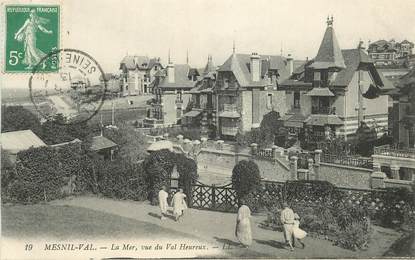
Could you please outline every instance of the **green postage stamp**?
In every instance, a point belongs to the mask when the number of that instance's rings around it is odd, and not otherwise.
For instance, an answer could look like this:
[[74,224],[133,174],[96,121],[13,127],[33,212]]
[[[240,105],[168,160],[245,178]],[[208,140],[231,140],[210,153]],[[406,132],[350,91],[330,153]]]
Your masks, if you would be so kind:
[[42,59],[49,53],[59,49],[60,29],[60,7],[56,5],[8,5],[5,8],[6,28],[4,64],[5,72],[17,73],[26,72],[30,72],[37,65],[36,71],[49,72],[53,72],[58,70],[58,66],[57,61],[51,61],[51,59]]

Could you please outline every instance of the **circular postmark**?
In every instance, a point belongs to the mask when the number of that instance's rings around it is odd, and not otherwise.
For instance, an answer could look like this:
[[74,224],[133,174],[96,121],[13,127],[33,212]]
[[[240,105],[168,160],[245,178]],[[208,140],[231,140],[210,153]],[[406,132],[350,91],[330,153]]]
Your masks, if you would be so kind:
[[[31,99],[36,109],[44,120],[54,120],[58,123],[63,124],[71,124],[84,122],[90,119],[97,114],[104,102],[107,90],[107,82],[104,71],[94,58],[82,51],[74,49],[59,49],[51,52],[41,59],[39,63],[32,69],[32,73],[29,79],[29,89]],[[42,68],[47,65],[58,66],[58,73],[43,73]]]

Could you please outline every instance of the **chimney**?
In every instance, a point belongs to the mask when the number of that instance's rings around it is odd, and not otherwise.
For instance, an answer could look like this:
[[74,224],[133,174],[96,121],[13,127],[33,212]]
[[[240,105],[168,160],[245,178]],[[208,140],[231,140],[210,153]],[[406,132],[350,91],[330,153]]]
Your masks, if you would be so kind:
[[174,64],[170,62],[169,62],[167,66],[167,71],[168,83],[174,83],[175,81],[175,73]]
[[289,73],[290,77],[293,73],[294,68],[293,61],[293,57],[292,59],[291,54],[288,54],[287,61],[287,63],[289,71]]
[[256,53],[252,53],[251,57],[250,58],[251,62],[250,63],[250,68],[252,77],[252,81],[259,81],[260,79],[260,56]]

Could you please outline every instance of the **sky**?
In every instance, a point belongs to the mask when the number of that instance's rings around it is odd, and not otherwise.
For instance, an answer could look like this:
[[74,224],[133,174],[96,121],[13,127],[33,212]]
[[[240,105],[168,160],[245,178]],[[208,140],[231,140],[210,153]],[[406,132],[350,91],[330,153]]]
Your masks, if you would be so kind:
[[[169,49],[173,63],[186,63],[186,53],[189,53],[189,65],[196,67],[204,67],[209,54],[213,56],[214,65],[221,65],[231,54],[234,40],[237,53],[281,54],[285,55],[290,54],[296,59],[312,58],[316,55],[325,30],[327,15],[333,15],[335,32],[341,49],[356,48],[361,38],[365,43],[382,39],[401,41],[405,39],[415,42],[415,27],[413,23],[415,11],[415,0],[392,1],[388,0],[343,1],[339,0],[254,0],[88,0],[71,0],[59,1],[62,9],[61,26],[61,47],[79,49],[88,53],[100,63],[105,72],[117,73],[120,61],[127,53],[161,58],[162,63],[166,63]],[[2,86],[13,87],[27,86],[23,82],[29,78],[27,76],[3,75]]]

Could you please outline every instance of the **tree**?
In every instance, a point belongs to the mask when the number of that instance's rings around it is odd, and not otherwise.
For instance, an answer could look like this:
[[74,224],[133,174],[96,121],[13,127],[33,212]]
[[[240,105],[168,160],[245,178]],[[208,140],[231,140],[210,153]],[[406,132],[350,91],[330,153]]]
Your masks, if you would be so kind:
[[98,128],[96,125],[90,124],[86,121],[76,122],[72,122],[65,117],[61,114],[57,114],[51,119],[49,119],[41,125],[41,130],[39,133],[35,133],[47,144],[56,144],[71,141],[75,139],[79,139],[82,141],[88,141],[97,132]]
[[1,115],[2,121],[1,127],[1,131],[4,132],[23,130],[27,130],[29,129],[38,134],[41,130],[41,126],[39,121],[37,117],[33,113],[21,106],[8,106],[2,105]]
[[174,168],[177,167],[177,171],[179,174],[179,186],[184,189],[185,193],[190,194],[190,185],[198,178],[197,169],[197,165],[195,161],[187,157],[183,154],[177,154],[166,149],[158,151],[152,152],[145,160],[143,164],[143,168],[146,174],[146,182],[148,183],[149,193],[149,200],[154,204],[157,200],[157,194],[163,185],[170,186],[169,180]]
[[[179,186],[183,187],[184,191],[187,195],[191,193],[191,184],[192,184],[198,179],[197,166],[196,162],[194,160],[187,157],[183,154],[176,154],[176,160],[177,170],[179,174]],[[190,199],[190,195],[188,198]]]
[[361,122],[361,124],[357,130],[356,133],[357,138],[356,139],[356,143],[355,145],[358,153],[363,156],[370,156],[373,154],[373,150],[374,142],[375,142],[377,138],[377,134],[375,129],[368,126],[365,122]]
[[146,180],[148,187],[148,198],[152,204],[157,203],[157,194],[163,185],[169,185],[168,181],[171,174],[173,170],[175,163],[175,154],[168,150],[164,149],[163,150],[155,151],[150,154],[143,162],[143,168],[145,172]]
[[48,119],[47,121],[42,124],[42,129],[38,134],[41,139],[47,144],[56,144],[71,141],[76,138],[69,133],[68,132],[68,125],[66,125],[66,118],[61,114],[56,114],[52,119]]
[[252,193],[257,190],[258,187],[260,187],[260,178],[261,180],[259,169],[256,163],[252,161],[243,160],[237,163],[233,169],[232,174],[232,184],[237,194],[239,201]]
[[135,131],[134,127],[130,125],[126,124],[119,124],[118,128],[114,128],[104,129],[104,136],[110,139],[114,142],[119,145],[119,156],[128,160],[132,163],[136,163],[136,162],[145,158],[146,156],[146,149],[147,145],[146,140],[143,134],[139,132]]

